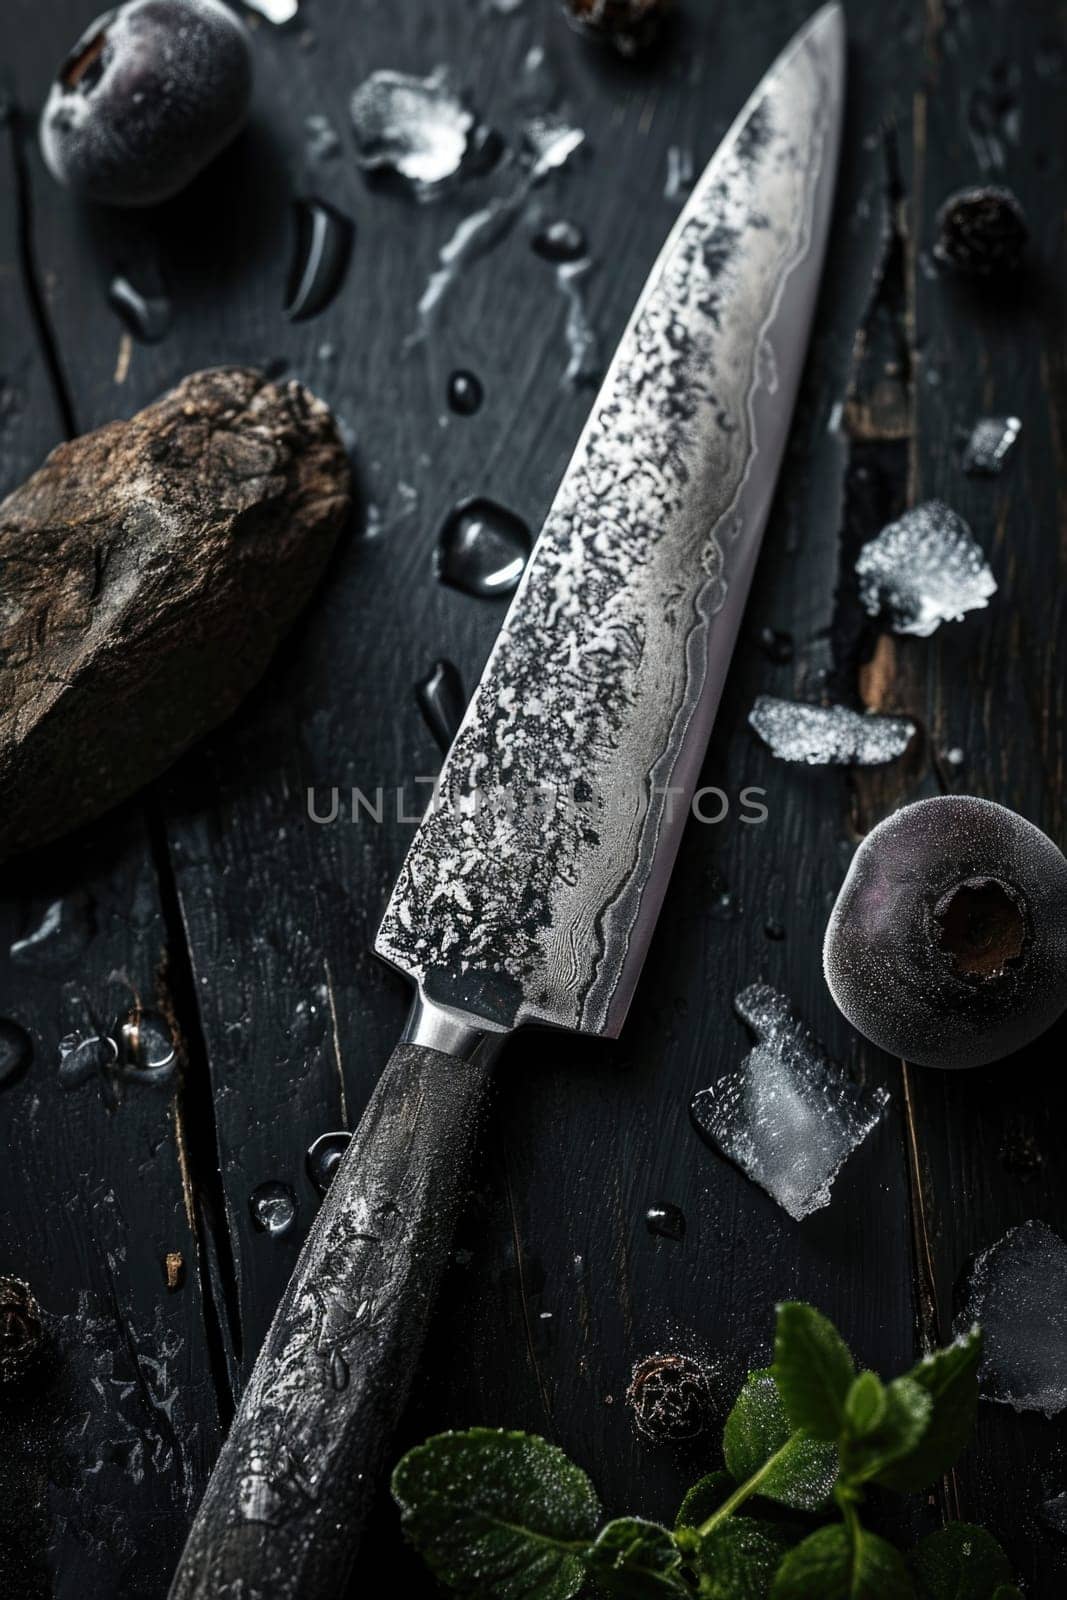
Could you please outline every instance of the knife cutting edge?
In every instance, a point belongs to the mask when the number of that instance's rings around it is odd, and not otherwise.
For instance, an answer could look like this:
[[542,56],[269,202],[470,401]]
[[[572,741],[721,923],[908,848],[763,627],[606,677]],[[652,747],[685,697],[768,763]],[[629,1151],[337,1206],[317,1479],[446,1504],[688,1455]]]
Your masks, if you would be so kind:
[[810,19],[759,84],[701,177],[657,261],[620,343],[389,900],[374,948],[417,985],[410,1020],[330,1186],[265,1342],[193,1525],[170,1600],[331,1600],[343,1592],[362,1526],[419,1354],[461,1203],[493,1058],[512,1030],[531,1022],[613,1037],[621,1030],[663,897],[737,636],[786,441],[825,254],[843,112],[845,39],[842,8],[834,2]]

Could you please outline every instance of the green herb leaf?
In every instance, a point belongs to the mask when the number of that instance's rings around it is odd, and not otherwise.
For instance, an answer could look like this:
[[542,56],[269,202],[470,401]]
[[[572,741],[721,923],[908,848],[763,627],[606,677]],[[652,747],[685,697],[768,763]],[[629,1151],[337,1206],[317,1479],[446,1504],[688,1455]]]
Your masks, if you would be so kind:
[[726,1466],[738,1483],[752,1480],[753,1492],[797,1510],[812,1511],[822,1506],[831,1495],[837,1476],[837,1446],[792,1429],[772,1370],[766,1369],[751,1372],[725,1425],[723,1443]]
[[850,1433],[857,1438],[861,1438],[875,1430],[882,1421],[885,1414],[887,1402],[885,1387],[878,1375],[871,1371],[865,1371],[856,1377],[846,1397],[845,1406],[846,1425]]
[[937,1480],[953,1465],[971,1437],[976,1419],[978,1400],[978,1370],[982,1343],[980,1330],[976,1327],[960,1340],[919,1362],[907,1376],[929,1395],[932,1402],[932,1413],[920,1445],[914,1452],[878,1472],[876,1482],[901,1493],[918,1492]]
[[841,1450],[841,1473],[843,1481],[856,1484],[871,1480],[881,1481],[881,1474],[897,1461],[914,1457],[920,1446],[930,1421],[933,1405],[930,1395],[910,1377],[902,1377],[889,1384],[884,1391],[885,1403],[883,1415],[879,1425],[860,1439],[846,1438]]
[[849,1351],[831,1322],[811,1307],[801,1303],[785,1303],[778,1307],[773,1371],[791,1425],[822,1439],[836,1441],[843,1430],[845,1419],[845,1400],[854,1379],[854,1365]]
[[992,1600],[1024,1600],[1022,1593],[1015,1585],[1001,1585],[993,1593]]
[[912,1554],[911,1561],[919,1600],[997,1600],[998,1591],[1006,1586],[1011,1594],[1013,1574],[1007,1557],[998,1542],[981,1527],[955,1522],[921,1541]]
[[768,1600],[774,1576],[784,1555],[795,1542],[796,1532],[779,1525],[743,1517],[732,1517],[703,1538],[694,1564],[699,1574],[699,1594],[707,1600]]
[[843,1600],[914,1600],[915,1592],[904,1560],[893,1546],[855,1524],[851,1530],[841,1523],[819,1529],[786,1555],[771,1588],[770,1600]]
[[680,1575],[682,1555],[670,1532],[658,1524],[636,1517],[613,1520],[603,1528],[585,1559],[588,1572],[604,1592],[631,1600],[656,1600],[660,1597],[685,1596],[692,1593]]
[[720,1470],[707,1474],[687,1491],[675,1519],[675,1530],[686,1528],[696,1528],[710,1517],[736,1489],[737,1484],[729,1472]]
[[585,1580],[584,1556],[595,1535],[601,1509],[589,1478],[559,1449],[537,1436],[481,1428],[435,1436],[403,1457],[393,1473],[392,1494],[399,1507],[404,1531],[438,1578],[449,1587],[476,1593],[485,1600],[571,1600]]

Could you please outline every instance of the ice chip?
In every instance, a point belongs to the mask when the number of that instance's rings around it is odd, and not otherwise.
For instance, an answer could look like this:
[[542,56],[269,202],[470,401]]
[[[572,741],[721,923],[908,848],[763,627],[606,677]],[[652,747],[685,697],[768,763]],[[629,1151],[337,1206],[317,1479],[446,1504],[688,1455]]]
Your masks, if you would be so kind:
[[999,474],[1021,431],[1022,424],[1019,418],[1012,416],[990,416],[976,419],[963,452],[962,468],[969,474],[991,476]]
[[570,158],[585,142],[586,136],[583,130],[553,115],[539,115],[528,120],[522,130],[523,145],[530,161],[532,181],[539,182],[551,172],[564,166]]
[[910,510],[863,547],[856,562],[861,601],[870,616],[884,616],[895,632],[920,636],[931,635],[944,620],[960,620],[970,610],[984,608],[996,588],[996,581],[966,522],[942,501],[933,499]]
[[419,197],[427,198],[459,173],[476,119],[450,85],[446,71],[439,67],[427,79],[390,70],[375,71],[355,90],[350,102],[350,114],[357,145],[357,159],[366,170],[390,170],[408,183]]
[[1049,1416],[1067,1407],[1067,1243],[1043,1221],[1032,1219],[1012,1229],[973,1260],[956,1330],[979,1323],[983,1331],[983,1355],[979,1373],[979,1389],[984,1398],[1012,1405],[1016,1410],[1038,1410]]
[[867,1089],[853,1083],[796,1015],[788,999],[769,985],[758,983],[745,988],[735,999],[736,1011],[755,1035],[756,1045],[739,1067],[696,1095],[691,1106],[692,1117],[701,1134],[798,1221],[830,1203],[830,1189],[844,1162],[881,1120],[890,1098],[884,1088]]
[[853,765],[872,766],[890,762],[903,754],[916,730],[914,723],[906,719],[858,712],[840,705],[820,706],[800,703],[767,695],[758,695],[749,716],[750,725],[775,756],[783,760],[810,765]]

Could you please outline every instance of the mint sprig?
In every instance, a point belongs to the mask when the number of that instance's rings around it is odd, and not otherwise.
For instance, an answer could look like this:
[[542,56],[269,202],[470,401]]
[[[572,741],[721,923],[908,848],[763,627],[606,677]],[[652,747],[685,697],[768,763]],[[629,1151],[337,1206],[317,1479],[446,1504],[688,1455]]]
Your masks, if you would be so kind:
[[778,1307],[773,1367],[751,1371],[725,1423],[721,1466],[715,1467],[686,1494],[673,1530],[634,1515],[605,1522],[589,1478],[557,1447],[536,1436],[481,1428],[436,1436],[407,1454],[394,1471],[393,1490],[405,1533],[446,1588],[482,1600],[571,1600],[580,1593],[632,1600],[960,1600],[1020,1600],[1007,1558],[990,1533],[954,1523],[904,1553],[865,1526],[864,1516],[871,1486],[905,1493],[921,1491],[948,1471],[970,1436],[977,1409],[978,1329],[889,1382],[857,1366],[840,1335],[826,1317],[808,1305],[792,1302]]

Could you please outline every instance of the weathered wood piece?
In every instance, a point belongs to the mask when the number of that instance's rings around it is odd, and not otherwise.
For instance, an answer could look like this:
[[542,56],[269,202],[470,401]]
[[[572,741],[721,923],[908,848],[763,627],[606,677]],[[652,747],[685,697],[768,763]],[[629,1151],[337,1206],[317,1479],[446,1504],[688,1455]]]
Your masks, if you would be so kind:
[[0,564],[4,573],[4,608],[0,618],[0,858],[51,838],[100,813],[156,776],[202,733],[226,718],[260,675],[279,637],[302,606],[321,571],[350,507],[348,463],[328,408],[299,384],[274,385],[247,368],[221,368],[194,374],[128,422],[114,422],[62,445],[0,507]]

